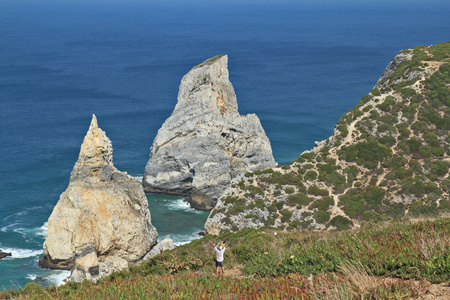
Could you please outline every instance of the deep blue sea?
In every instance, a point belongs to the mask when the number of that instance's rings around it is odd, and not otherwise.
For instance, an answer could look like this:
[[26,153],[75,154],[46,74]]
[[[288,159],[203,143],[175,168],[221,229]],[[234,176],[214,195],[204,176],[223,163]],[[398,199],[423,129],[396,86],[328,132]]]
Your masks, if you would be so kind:
[[[276,161],[281,164],[289,163],[304,151],[313,148],[314,142],[328,138],[341,115],[355,106],[364,95],[370,92],[389,61],[402,49],[448,41],[450,37],[449,4],[443,4],[430,7],[404,7],[392,5],[368,7],[323,7],[300,4],[212,4],[208,2],[193,4],[117,3],[58,1],[0,0],[0,249],[12,252],[13,257],[0,260],[0,289],[19,288],[32,280],[44,285],[59,284],[68,272],[40,270],[36,261],[43,255],[42,246],[46,233],[46,222],[60,195],[66,188],[84,136],[88,129],[92,114],[96,114],[99,125],[111,140],[114,148],[114,164],[119,169],[137,177],[142,175],[150,153],[149,149],[158,130],[175,106],[180,80],[192,67],[217,54],[224,53],[229,56],[230,79],[235,89],[241,114],[257,113],[271,142]],[[159,233],[159,240],[170,237],[180,244],[199,237],[208,213],[193,210],[179,197],[148,195],[153,223]]]

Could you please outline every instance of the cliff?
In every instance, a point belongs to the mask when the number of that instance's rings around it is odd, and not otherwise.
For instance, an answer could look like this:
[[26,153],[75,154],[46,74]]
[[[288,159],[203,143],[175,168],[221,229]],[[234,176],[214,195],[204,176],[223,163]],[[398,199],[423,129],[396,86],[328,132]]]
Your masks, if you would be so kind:
[[61,194],[60,198],[48,220],[48,234],[44,244],[45,255],[40,261],[40,265],[44,267],[70,270],[75,267],[82,270],[89,270],[93,275],[108,272],[107,268],[126,267],[131,262],[139,260],[147,254],[156,243],[157,233],[152,224],[146,196],[140,183],[126,173],[118,171],[113,164],[113,152],[111,142],[104,132],[97,126],[97,118],[93,116],[89,129],[82,144],[78,159],[72,171],[67,189]]
[[167,119],[159,130],[152,144],[150,157],[145,169],[143,185],[146,192],[173,194],[190,196],[191,205],[196,208],[208,210],[214,207],[218,198],[230,187],[231,180],[237,176],[246,172],[253,171],[275,166],[270,143],[258,118],[255,114],[243,116],[238,113],[238,105],[234,90],[229,80],[229,75],[227,65],[229,58],[225,55],[218,55],[195,67],[183,77],[180,85],[177,104],[171,116]]
[[450,181],[449,176],[450,156],[450,42],[428,47],[423,46],[402,51],[392,60],[372,91],[353,109],[342,116],[330,138],[318,143],[314,149],[305,152],[289,165],[247,173],[236,180],[227,194],[220,198],[205,225],[206,232],[216,234],[223,230],[235,231],[247,227],[272,226],[282,228],[313,229],[317,230],[356,227],[369,220],[401,219],[409,215],[434,214],[439,210],[450,209]]

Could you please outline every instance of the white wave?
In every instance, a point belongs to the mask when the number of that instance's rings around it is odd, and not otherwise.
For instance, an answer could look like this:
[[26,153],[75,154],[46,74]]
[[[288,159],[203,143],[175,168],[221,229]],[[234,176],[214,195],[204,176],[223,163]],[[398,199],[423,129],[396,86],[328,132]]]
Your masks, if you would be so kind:
[[65,281],[64,280],[68,278],[70,275],[71,271],[59,270],[55,271],[50,271],[52,272],[44,277],[44,278],[50,282],[57,286],[64,284],[65,284]]
[[7,232],[9,229],[10,228],[20,224],[21,223],[15,223],[8,225],[1,228],[0,231],[3,232]]
[[39,276],[35,274],[30,274],[26,276],[26,278],[32,280],[33,281]]
[[189,203],[185,202],[184,199],[178,199],[176,200],[172,200],[166,201],[166,205],[169,209],[174,210],[189,210],[191,209]]
[[143,178],[143,176],[131,176],[137,180],[137,181],[142,182]]
[[202,237],[198,233],[203,230],[199,229],[198,231],[192,233],[184,234],[169,234],[162,236],[160,236],[158,240],[161,239],[161,241],[167,238],[169,238],[173,240],[175,245],[177,246],[185,244],[190,242],[193,240],[198,239]]
[[37,228],[36,233],[36,235],[38,235],[46,237],[47,235],[48,226],[48,222],[45,222],[41,227]]
[[[14,232],[21,234],[25,241],[29,242],[33,241],[36,236],[41,236],[46,237],[47,233],[48,225],[46,221],[42,226],[33,228],[29,228],[21,227],[13,229]],[[13,225],[9,225],[9,227],[13,226],[14,224]],[[18,222],[17,224],[14,225],[18,225]]]
[[20,259],[25,258],[32,257],[43,254],[45,252],[41,249],[42,250],[25,249],[15,248],[1,247],[2,251],[7,253],[11,253],[11,256],[10,256],[4,259]]
[[58,286],[66,283],[63,281],[69,277],[71,272],[70,271],[60,270],[47,270],[46,269],[45,274],[37,275],[32,273],[27,275],[26,278],[30,280],[38,283],[44,286],[49,286],[54,285]]
[[3,219],[5,221],[13,217],[18,217],[22,216],[27,215],[29,211],[31,211],[41,209],[44,207],[42,206],[36,206],[34,207],[28,207],[23,210],[8,216]]
[[182,211],[194,213],[198,214],[202,214],[203,212],[204,211],[197,210],[191,207],[189,203],[185,201],[185,198],[180,198],[182,199],[170,200],[165,200],[165,205],[169,210],[178,211]]

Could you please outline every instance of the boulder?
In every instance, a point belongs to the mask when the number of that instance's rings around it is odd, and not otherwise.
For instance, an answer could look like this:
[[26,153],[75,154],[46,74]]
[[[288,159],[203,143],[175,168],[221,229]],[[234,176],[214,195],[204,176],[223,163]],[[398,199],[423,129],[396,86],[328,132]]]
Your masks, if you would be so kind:
[[69,282],[82,282],[88,280],[96,282],[100,278],[110,275],[115,272],[122,270],[128,269],[128,263],[125,259],[115,256],[109,256],[104,258],[96,265],[86,268],[80,265],[76,265],[71,271],[70,275],[66,281]]
[[91,270],[96,268],[108,257],[116,257],[128,262],[133,262],[139,260],[147,254],[156,243],[157,239],[157,231],[151,223],[151,218],[147,200],[141,184],[125,172],[121,172],[114,167],[112,157],[113,152],[111,142],[104,132],[97,126],[97,119],[94,115],[82,145],[78,159],[72,171],[67,189],[61,194],[60,198],[48,220],[48,234],[43,246],[46,255],[40,260],[40,265],[47,268],[70,270],[76,266],[84,270]]
[[178,101],[172,114],[164,123],[157,133],[150,150],[151,154],[145,169],[143,181],[144,190],[148,192],[183,195],[190,196],[189,201],[194,208],[207,210],[212,209],[222,194],[230,187],[232,179],[246,172],[259,170],[276,165],[269,140],[258,118],[254,113],[245,116],[238,114],[238,105],[234,89],[229,80],[227,55],[218,55],[195,67],[183,77],[179,88]]
[[2,259],[9,256],[12,256],[12,254],[8,252],[3,252],[0,248],[0,259]]
[[144,261],[149,259],[165,251],[170,250],[176,247],[172,239],[168,238],[165,239],[159,243],[154,247],[152,249],[142,260]]

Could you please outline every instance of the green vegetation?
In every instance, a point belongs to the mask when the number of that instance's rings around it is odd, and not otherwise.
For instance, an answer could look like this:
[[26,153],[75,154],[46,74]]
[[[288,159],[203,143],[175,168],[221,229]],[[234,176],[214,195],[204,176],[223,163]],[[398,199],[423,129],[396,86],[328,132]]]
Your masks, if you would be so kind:
[[208,65],[210,65],[222,57],[226,55],[224,54],[221,54],[217,55],[206,60],[200,64],[194,67],[193,69],[195,69]]
[[[415,298],[426,292],[429,282],[438,283],[450,280],[450,218],[442,218],[431,221],[396,223],[386,226],[367,226],[357,231],[325,232],[318,233],[297,231],[283,232],[268,228],[242,230],[236,233],[226,232],[218,236],[209,235],[161,254],[140,265],[132,265],[129,271],[117,272],[97,282],[69,283],[59,287],[43,288],[33,283],[18,291],[11,290],[0,292],[0,298],[5,299],[206,299],[232,299],[236,298],[257,299],[277,299],[284,298],[307,299],[361,299],[363,294],[365,299],[402,299]],[[213,261],[215,255],[208,243],[209,239],[219,243],[230,241],[229,250],[225,252],[226,269],[229,276],[215,277]],[[351,221],[335,217],[330,223],[344,227]],[[414,287],[406,279],[418,280]]]
[[354,144],[347,147],[343,147],[338,153],[344,159],[349,162],[356,162],[361,165],[363,165],[367,168],[372,169],[376,167],[378,163],[391,156],[392,154],[392,150],[384,145],[379,143],[375,138],[371,137],[367,141]]
[[[436,211],[447,204],[441,200],[449,195],[449,182],[446,178],[450,170],[450,164],[444,157],[450,154],[450,63],[440,64],[439,70],[427,79],[423,80],[420,72],[431,66],[428,62],[437,59],[449,59],[450,42],[430,47],[421,46],[403,53],[411,54],[411,59],[405,59],[396,66],[383,88],[374,88],[370,94],[364,96],[356,107],[343,115],[336,126],[335,136],[328,140],[315,151],[305,152],[289,165],[246,174],[247,181],[239,183],[240,188],[248,199],[256,197],[267,200],[276,195],[277,200],[267,208],[271,213],[271,217],[277,220],[282,218],[280,211],[300,209],[309,211],[315,221],[328,227],[347,228],[356,222],[378,221],[405,217],[406,213],[412,214],[422,211]],[[333,203],[330,193],[339,199],[339,206],[347,216],[330,219],[328,209]],[[292,220],[287,228],[306,228],[310,225],[300,220]],[[407,210],[411,205],[395,201],[395,199],[410,199],[411,197],[419,202]],[[247,185],[259,184],[261,191]],[[238,208],[230,208],[228,213],[237,213]],[[419,85],[411,85],[422,79]],[[275,191],[270,195],[269,190]],[[385,94],[389,90],[392,94]],[[351,133],[351,140],[347,139]]]

